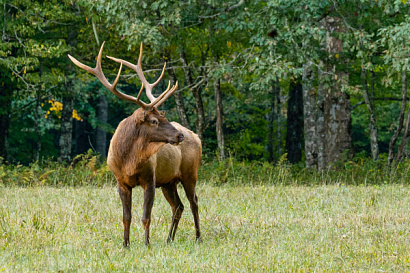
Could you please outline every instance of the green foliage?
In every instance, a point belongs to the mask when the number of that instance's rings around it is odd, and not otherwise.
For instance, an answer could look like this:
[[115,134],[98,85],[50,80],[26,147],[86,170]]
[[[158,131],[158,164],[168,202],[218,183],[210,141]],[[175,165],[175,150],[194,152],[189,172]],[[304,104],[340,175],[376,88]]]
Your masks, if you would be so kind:
[[[409,69],[409,20],[410,5],[408,1],[369,0],[336,2],[328,0],[314,1],[273,0],[267,1],[164,1],[115,1],[109,0],[87,1],[36,1],[18,0],[5,2],[1,10],[5,18],[0,23],[4,35],[0,43],[0,66],[11,73],[1,75],[1,84],[17,83],[11,95],[0,98],[11,102],[10,161],[26,164],[34,161],[38,138],[43,148],[39,157],[45,159],[58,157],[58,134],[60,122],[57,114],[46,117],[48,100],[62,101],[61,97],[71,91],[75,98],[74,107],[84,126],[93,130],[98,127],[111,134],[119,122],[135,110],[135,106],[121,101],[109,92],[89,74],[72,66],[66,56],[67,52],[93,67],[101,41],[106,41],[104,53],[131,61],[136,61],[140,42],[144,43],[144,69],[150,82],[157,77],[164,60],[168,62],[168,68],[172,68],[178,81],[192,129],[196,129],[197,114],[195,101],[181,63],[181,52],[185,52],[193,83],[200,89],[205,109],[204,149],[206,156],[212,158],[216,151],[214,98],[212,88],[214,79],[221,79],[223,97],[226,147],[237,160],[267,160],[268,108],[273,98],[268,96],[273,81],[281,85],[282,102],[286,101],[289,81],[301,76],[304,64],[311,63],[320,70],[321,61],[336,66],[349,74],[349,83],[342,89],[350,94],[353,103],[362,101],[360,72],[362,67],[375,72],[374,85],[375,97],[398,97],[400,86],[398,72]],[[385,152],[397,119],[396,102],[378,100],[376,104],[377,125],[379,130],[381,152]],[[326,17],[341,18],[343,31],[332,33],[343,41],[344,51],[336,54],[327,52],[323,48],[327,38],[322,19]],[[369,149],[367,112],[364,106],[353,112],[354,140],[358,152]],[[128,94],[136,95],[140,85],[133,71],[126,69],[118,87]],[[103,124],[97,120],[96,99],[103,94],[107,97],[109,106],[109,122]],[[103,57],[104,72],[111,83],[119,65]],[[171,120],[178,120],[175,104],[171,98],[163,107]],[[335,75],[330,74],[323,77],[326,87],[335,83]],[[67,90],[64,85],[67,80],[75,80],[74,88]],[[279,151],[283,143],[275,139],[275,149]],[[274,30],[276,34],[273,38],[266,35]],[[167,70],[165,78],[171,78]],[[92,143],[94,131],[89,138]],[[158,90],[166,87],[158,85]]]
[[386,48],[385,53],[383,58],[388,67],[392,75],[395,72],[406,71],[410,71],[410,62],[409,64],[410,56],[410,42],[408,38],[410,34],[410,16],[405,15],[404,21],[399,24],[393,25],[380,30],[379,33],[381,37],[380,44]]
[[54,186],[58,187],[65,186],[83,186],[87,185],[100,187],[104,185],[113,185],[115,180],[106,163],[100,163],[99,155],[95,154],[90,150],[88,153],[76,156],[70,166],[58,163],[54,161],[34,162],[27,166],[19,165],[10,165],[0,162],[0,185],[7,186]]

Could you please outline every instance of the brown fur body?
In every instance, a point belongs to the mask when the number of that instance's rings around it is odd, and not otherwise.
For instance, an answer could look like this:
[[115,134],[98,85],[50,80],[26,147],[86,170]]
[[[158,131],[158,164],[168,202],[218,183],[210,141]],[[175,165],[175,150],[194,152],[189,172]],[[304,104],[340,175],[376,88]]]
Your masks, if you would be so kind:
[[[169,123],[163,115],[154,108],[152,111],[146,111],[141,108],[120,123],[111,141],[107,161],[108,165],[118,181],[118,187],[123,206],[124,238],[124,246],[129,245],[129,233],[131,218],[131,201],[132,187],[141,186],[144,190],[144,209],[142,220],[145,231],[145,244],[149,245],[149,230],[151,211],[156,187],[161,187],[164,195],[172,208],[173,216],[168,241],[173,240],[182,212],[184,208],[177,192],[177,183],[181,182],[188,198],[194,218],[197,240],[200,236],[197,197],[195,191],[198,169],[200,162],[202,149],[200,140],[196,134],[175,122]],[[182,132],[184,140],[177,145],[172,145],[168,143],[178,143],[178,140],[174,141],[176,134],[177,138]],[[157,120],[157,124],[152,124],[152,120]]]

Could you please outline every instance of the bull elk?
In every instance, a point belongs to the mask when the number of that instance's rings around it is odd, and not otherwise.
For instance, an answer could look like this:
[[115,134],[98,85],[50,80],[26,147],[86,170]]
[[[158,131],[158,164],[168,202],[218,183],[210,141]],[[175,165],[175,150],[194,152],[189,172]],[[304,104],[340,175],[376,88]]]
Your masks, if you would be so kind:
[[[166,63],[158,80],[151,84],[146,80],[141,66],[142,54],[142,43],[140,49],[140,54],[136,65],[123,60],[107,56],[110,59],[121,64],[119,71],[114,81],[111,85],[102,72],[101,59],[104,42],[98,54],[96,67],[92,68],[85,65],[68,55],[73,63],[97,77],[105,87],[118,97],[132,102],[140,106],[133,114],[120,122],[111,140],[107,159],[107,163],[117,180],[119,193],[123,207],[123,221],[124,229],[123,244],[126,248],[130,243],[129,239],[131,215],[132,189],[139,185],[144,189],[144,198],[142,220],[142,224],[145,231],[145,245],[149,246],[149,230],[156,187],[160,187],[165,197],[172,209],[172,220],[167,240],[167,242],[173,241],[184,208],[177,191],[177,184],[181,181],[190,205],[194,220],[197,241],[200,237],[198,206],[198,201],[195,189],[202,148],[200,140],[196,134],[175,122],[169,122],[162,111],[158,111],[158,107],[175,92],[178,86],[178,82],[171,87],[169,82],[167,88],[162,94],[155,98],[152,93],[152,89],[159,83],[164,74]],[[121,92],[116,88],[123,65],[135,70],[141,81],[142,85],[137,97],[130,96]],[[140,97],[144,87],[150,103],[141,102]]]

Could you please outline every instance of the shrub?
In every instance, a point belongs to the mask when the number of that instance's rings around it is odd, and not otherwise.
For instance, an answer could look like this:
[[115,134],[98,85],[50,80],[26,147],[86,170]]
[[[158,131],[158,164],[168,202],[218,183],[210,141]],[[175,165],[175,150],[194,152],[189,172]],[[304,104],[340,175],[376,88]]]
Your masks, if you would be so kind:
[[85,154],[79,155],[68,165],[54,161],[34,162],[27,166],[19,165],[8,165],[0,161],[0,184],[10,186],[40,186],[44,185],[55,186],[83,186],[85,185],[100,186],[108,184],[114,184],[115,180],[106,163],[101,160],[98,154],[94,154],[90,151]]
[[[317,185],[338,183],[348,185],[387,184],[397,183],[402,184],[409,184],[410,178],[410,160],[406,159],[395,167],[386,167],[386,156],[381,156],[380,161],[375,161],[361,154],[350,160],[337,163],[325,171],[320,172],[306,168],[301,164],[291,164],[287,161],[286,154],[275,164],[258,161],[239,161],[232,157],[222,161],[207,159],[203,161],[199,170],[199,183],[210,183],[216,185],[271,185],[275,184],[288,185]],[[35,162],[27,166],[6,164],[0,157],[0,186],[73,186],[80,186],[89,185],[99,187],[105,185],[116,185],[116,180],[105,162],[98,155],[90,151],[76,157],[69,165],[58,163],[54,161]]]

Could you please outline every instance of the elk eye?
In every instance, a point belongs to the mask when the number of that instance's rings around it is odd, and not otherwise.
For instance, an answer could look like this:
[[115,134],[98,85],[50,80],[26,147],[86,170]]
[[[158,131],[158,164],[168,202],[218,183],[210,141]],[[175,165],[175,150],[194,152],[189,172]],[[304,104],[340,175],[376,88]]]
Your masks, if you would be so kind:
[[156,119],[152,119],[151,122],[151,124],[156,125],[158,125],[158,120]]

